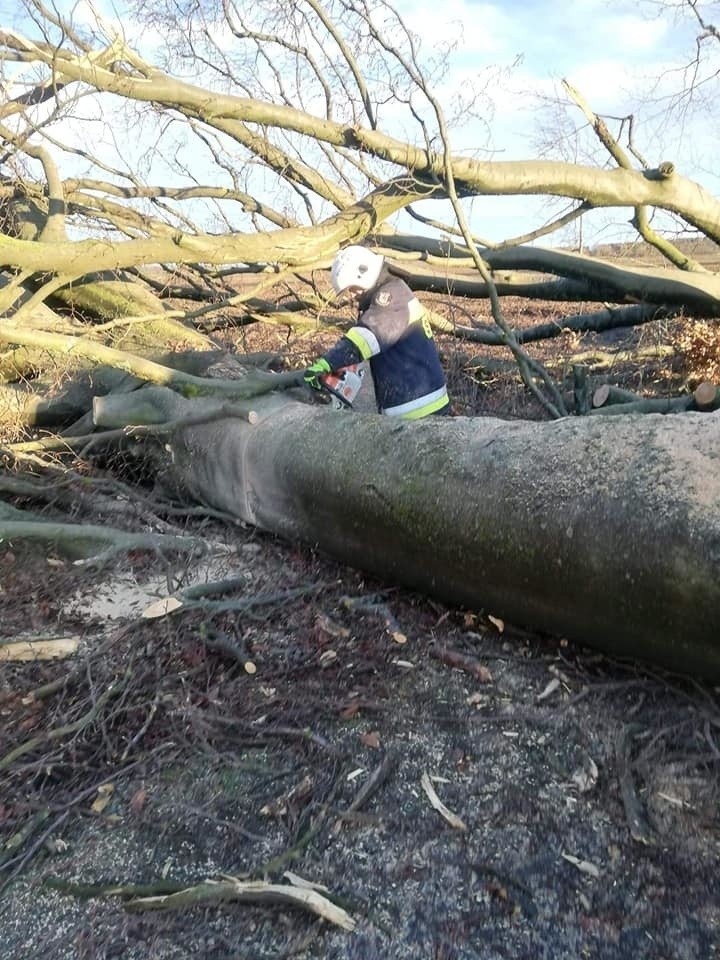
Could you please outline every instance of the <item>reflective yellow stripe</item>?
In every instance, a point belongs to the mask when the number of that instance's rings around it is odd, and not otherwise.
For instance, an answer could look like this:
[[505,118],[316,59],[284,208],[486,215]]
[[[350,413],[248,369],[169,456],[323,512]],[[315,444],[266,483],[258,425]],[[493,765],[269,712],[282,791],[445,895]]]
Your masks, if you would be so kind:
[[415,296],[412,299],[408,301],[408,305],[409,323],[417,322],[422,319],[425,311],[419,300]]
[[430,403],[416,410],[410,412],[401,416],[401,419],[406,419],[410,420],[424,417],[434,413],[446,406],[449,401],[449,397],[446,394],[446,396]]
[[408,302],[408,308],[409,318],[408,325],[415,323],[421,323],[424,333],[428,339],[433,339],[433,333],[428,313],[417,298],[414,298]]
[[363,360],[368,360],[373,356],[380,352],[379,343],[370,330],[366,328],[352,327],[345,335],[359,351]]
[[394,416],[404,419],[417,419],[433,413],[443,408],[449,401],[446,386],[426,395],[396,406],[383,409],[383,415]]

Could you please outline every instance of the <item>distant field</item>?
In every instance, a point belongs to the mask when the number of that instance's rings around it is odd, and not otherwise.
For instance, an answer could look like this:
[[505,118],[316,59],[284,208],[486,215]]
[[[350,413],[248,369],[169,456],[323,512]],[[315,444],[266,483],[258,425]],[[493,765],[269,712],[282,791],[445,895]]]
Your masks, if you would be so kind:
[[[672,266],[657,250],[642,242],[638,241],[630,243],[602,244],[582,250],[584,254],[609,260],[625,262],[630,266],[651,268],[663,265]],[[713,271],[720,271],[720,246],[705,238],[699,239],[674,241],[676,247],[695,259],[707,269]]]

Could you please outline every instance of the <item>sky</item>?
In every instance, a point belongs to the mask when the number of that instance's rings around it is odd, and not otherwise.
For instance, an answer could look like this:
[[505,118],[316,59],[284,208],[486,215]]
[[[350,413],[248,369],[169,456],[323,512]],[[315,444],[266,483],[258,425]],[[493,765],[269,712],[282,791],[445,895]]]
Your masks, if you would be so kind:
[[[496,104],[488,145],[497,159],[524,159],[538,156],[558,137],[552,135],[554,113],[548,102],[562,96],[561,81],[565,77],[583,96],[594,112],[607,118],[611,131],[619,128],[610,118],[633,115],[633,141],[650,166],[671,159],[682,174],[696,180],[719,195],[717,116],[710,118],[700,108],[696,121],[667,118],[668,97],[683,85],[684,73],[681,69],[694,55],[698,23],[687,16],[675,17],[662,3],[619,0],[578,0],[564,5],[548,0],[516,0],[494,3],[475,0],[445,0],[447,37],[453,37],[461,24],[463,40],[456,51],[450,81],[466,88],[478,80],[478,64],[514,65],[504,83],[493,88]],[[488,198],[475,203],[474,228],[494,241],[538,225],[548,206],[523,198]],[[627,224],[632,212],[621,210],[594,215],[585,241],[607,242],[635,235]],[[439,36],[433,11],[437,9],[436,0],[412,0],[412,28],[425,30],[427,43]],[[476,131],[465,129],[453,143],[462,147],[479,142]],[[720,11],[700,2],[700,10],[708,9],[708,20],[720,26]],[[570,121],[582,126],[585,122],[578,108],[569,109]],[[716,67],[720,66],[720,45],[717,41]],[[719,81],[713,83],[716,98]],[[592,135],[585,142],[596,144]]]
[[[484,123],[462,115],[452,132],[453,150],[493,159],[525,159],[537,157],[561,141],[571,151],[573,142],[563,139],[563,129],[585,123],[579,111],[572,107],[561,127],[551,103],[561,96],[560,79],[567,78],[599,115],[621,117],[634,113],[634,141],[650,165],[671,159],[680,171],[719,195],[720,181],[715,172],[717,119],[703,115],[667,121],[667,98],[683,78],[678,69],[693,56],[697,25],[689,16],[674,17],[664,4],[646,0],[577,0],[565,5],[553,0],[444,0],[440,16],[437,0],[395,0],[394,6],[420,40],[422,51],[428,54],[436,43],[454,44],[448,72],[436,91],[449,115],[458,92],[478,91],[483,100]],[[530,198],[500,198],[476,199],[471,208],[471,226],[477,234],[494,242],[533,229],[560,209]],[[583,238],[586,243],[607,242],[633,235],[627,225],[630,210],[594,214]],[[92,4],[110,21],[114,18],[111,0],[58,0],[59,11],[93,19]],[[130,41],[152,47],[152,30],[140,29],[125,15],[121,21]],[[0,23],[20,25],[15,0],[0,0]],[[714,4],[699,3],[699,9],[720,26],[720,9],[714,18]],[[592,135],[585,143],[597,146]],[[572,227],[563,239],[572,240]]]

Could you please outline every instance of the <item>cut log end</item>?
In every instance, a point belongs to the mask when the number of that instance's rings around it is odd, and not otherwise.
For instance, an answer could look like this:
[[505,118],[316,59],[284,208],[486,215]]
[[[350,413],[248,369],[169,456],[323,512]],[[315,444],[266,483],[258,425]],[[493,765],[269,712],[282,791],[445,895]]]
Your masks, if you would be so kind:
[[635,394],[629,391],[610,384],[602,384],[594,391],[592,399],[592,405],[595,409],[612,404],[621,404],[635,402],[640,398]]
[[710,409],[714,407],[718,400],[718,389],[715,384],[705,381],[698,385],[693,394],[696,405],[701,410]]
[[609,385],[603,384],[594,391],[592,398],[592,404],[594,408],[602,407],[607,402],[610,391]]

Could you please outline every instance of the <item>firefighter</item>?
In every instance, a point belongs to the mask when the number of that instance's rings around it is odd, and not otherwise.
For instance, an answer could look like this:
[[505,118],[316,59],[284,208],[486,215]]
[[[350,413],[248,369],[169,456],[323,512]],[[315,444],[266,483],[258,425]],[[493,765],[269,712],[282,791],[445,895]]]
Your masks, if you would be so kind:
[[392,273],[383,257],[361,246],[353,245],[341,250],[334,260],[331,271],[331,281],[336,294],[347,292],[358,302],[358,321],[344,336],[305,371],[304,380],[313,389],[322,390],[325,378],[330,380],[346,368],[357,369],[357,365],[367,361],[372,373],[378,410],[381,414],[409,419],[449,414],[450,406],[445,377],[425,311],[404,280]]

